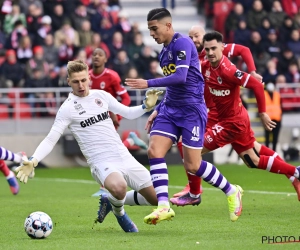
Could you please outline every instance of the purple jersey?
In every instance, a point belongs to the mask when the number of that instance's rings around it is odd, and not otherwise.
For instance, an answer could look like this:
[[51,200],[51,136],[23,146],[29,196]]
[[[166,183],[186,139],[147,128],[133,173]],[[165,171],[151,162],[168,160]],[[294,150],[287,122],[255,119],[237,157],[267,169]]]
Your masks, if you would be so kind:
[[[166,78],[154,79],[148,80],[149,87],[166,87],[167,91],[164,102],[169,106],[177,106],[204,103],[204,99],[203,95],[204,91],[204,80],[202,74],[200,73],[198,53],[191,39],[187,36],[177,33],[175,33],[171,42],[166,46],[164,46],[159,56],[160,65]],[[183,71],[185,81],[184,84],[180,83],[176,83],[177,77],[173,79],[171,75],[178,74]]]

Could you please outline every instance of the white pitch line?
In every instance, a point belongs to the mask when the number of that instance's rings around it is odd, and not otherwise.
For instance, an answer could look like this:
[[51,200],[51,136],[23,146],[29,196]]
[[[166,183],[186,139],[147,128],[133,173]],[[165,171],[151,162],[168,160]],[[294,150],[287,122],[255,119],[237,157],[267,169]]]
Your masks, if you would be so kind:
[[[66,183],[73,183],[92,184],[97,184],[96,181],[89,180],[73,179],[54,178],[35,178],[31,180],[29,180],[29,182],[33,180],[40,181],[46,181]],[[296,193],[282,192],[263,191],[255,190],[244,190],[244,192],[249,193],[258,194],[277,195],[296,195]],[[220,191],[219,189],[215,188],[203,188],[203,190],[208,191]],[[177,186],[169,185],[169,188],[180,189],[185,188],[182,186]]]

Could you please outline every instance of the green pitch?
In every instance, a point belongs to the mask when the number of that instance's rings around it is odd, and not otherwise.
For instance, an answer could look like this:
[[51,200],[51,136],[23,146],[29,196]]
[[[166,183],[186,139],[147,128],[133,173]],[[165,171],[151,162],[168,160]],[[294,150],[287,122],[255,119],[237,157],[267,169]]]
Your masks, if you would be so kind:
[[[30,180],[26,185],[22,184],[20,192],[16,197],[12,195],[4,178],[0,176],[0,201],[1,207],[0,230],[0,249],[6,250],[47,249],[96,249],[109,250],[124,249],[137,250],[200,249],[205,250],[214,249],[218,250],[265,249],[300,249],[300,243],[276,244],[262,243],[262,237],[292,236],[299,240],[300,234],[300,204],[289,181],[283,176],[267,173],[263,171],[248,169],[243,166],[224,165],[219,167],[222,173],[233,183],[241,185],[245,191],[243,199],[243,213],[239,220],[233,223],[229,219],[226,197],[222,192],[214,189],[205,183],[202,198],[202,202],[199,206],[173,207],[176,215],[173,221],[162,222],[155,226],[144,224],[143,217],[152,211],[152,207],[125,207],[126,211],[137,226],[140,232],[135,234],[124,233],[119,226],[113,214],[109,214],[103,224],[93,225],[98,206],[98,198],[90,196],[98,190],[98,185],[93,181],[88,168],[48,169],[37,169],[35,178]],[[52,218],[54,225],[52,233],[48,238],[41,240],[32,240],[25,234],[23,226],[26,216],[34,211],[42,211],[48,213]],[[170,182],[170,196],[180,190],[186,183],[186,178],[182,167],[169,166]]]

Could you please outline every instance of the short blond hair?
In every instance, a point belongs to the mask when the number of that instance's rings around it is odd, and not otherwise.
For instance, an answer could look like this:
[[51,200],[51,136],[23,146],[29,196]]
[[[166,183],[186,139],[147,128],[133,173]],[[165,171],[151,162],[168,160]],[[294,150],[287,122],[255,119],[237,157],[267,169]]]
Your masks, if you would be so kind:
[[83,71],[88,71],[89,67],[88,66],[84,61],[80,60],[72,60],[74,61],[69,61],[67,65],[67,69],[68,77],[70,77],[72,73],[75,73]]

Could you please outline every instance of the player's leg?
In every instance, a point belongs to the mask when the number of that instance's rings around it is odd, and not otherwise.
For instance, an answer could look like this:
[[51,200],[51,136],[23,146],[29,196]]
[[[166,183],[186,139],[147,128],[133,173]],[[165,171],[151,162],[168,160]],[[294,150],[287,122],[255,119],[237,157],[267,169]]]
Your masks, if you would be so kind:
[[27,158],[26,154],[23,152],[15,153],[11,151],[4,148],[5,147],[0,147],[0,159],[8,161],[12,161],[16,163],[20,163],[23,161],[21,160],[26,160]]
[[143,140],[139,138],[135,132],[130,132],[128,135],[128,136],[123,142],[124,145],[128,148],[135,145],[138,146],[143,149],[147,149],[148,147],[148,146]]
[[94,178],[99,184],[103,183],[105,188],[109,191],[109,193],[100,195],[100,205],[97,217],[95,222],[99,222],[102,223],[109,212],[112,211],[122,229],[126,232],[139,232],[136,226],[131,220],[126,213],[124,209],[124,205],[127,188],[127,184],[122,174],[116,167],[123,163],[121,162],[102,164],[101,167],[92,166],[91,171]]

